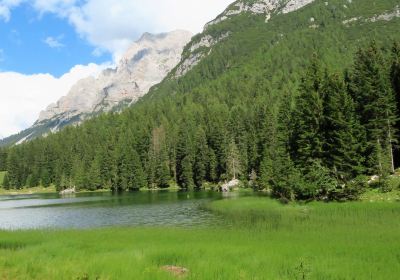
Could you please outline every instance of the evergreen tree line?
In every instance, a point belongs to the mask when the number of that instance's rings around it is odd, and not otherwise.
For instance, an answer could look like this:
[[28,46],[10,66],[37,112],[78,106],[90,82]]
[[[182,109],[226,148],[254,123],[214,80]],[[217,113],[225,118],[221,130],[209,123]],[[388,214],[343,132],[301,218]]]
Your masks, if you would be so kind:
[[190,91],[170,92],[147,98],[121,114],[104,115],[89,121],[78,127],[68,127],[59,133],[21,145],[0,150],[0,168],[8,171],[3,184],[5,188],[15,188],[56,185],[59,190],[74,186],[80,189],[95,190],[101,188],[117,190],[136,190],[142,188],[166,188],[175,184],[185,189],[202,188],[206,183],[217,184],[222,181],[238,178],[247,185],[257,189],[268,189],[276,196],[285,199],[354,199],[365,187],[360,176],[376,174],[383,178],[388,177],[399,163],[398,133],[400,126],[398,115],[400,107],[400,47],[396,43],[390,48],[382,48],[373,42],[369,46],[359,49],[355,55],[353,66],[342,73],[337,73],[327,67],[315,56],[304,70],[303,77],[296,87],[289,85],[273,91],[268,76],[257,78],[253,69],[231,69],[239,72],[243,80],[237,81],[229,74]]

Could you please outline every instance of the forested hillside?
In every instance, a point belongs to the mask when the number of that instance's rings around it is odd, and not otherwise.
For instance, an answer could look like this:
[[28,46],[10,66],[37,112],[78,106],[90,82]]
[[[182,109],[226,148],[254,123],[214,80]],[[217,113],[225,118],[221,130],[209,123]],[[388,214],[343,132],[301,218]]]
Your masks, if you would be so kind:
[[[317,1],[294,12],[285,14],[275,13],[266,23],[265,16],[243,13],[210,26],[186,47],[182,63],[162,82],[136,104],[121,114],[107,114],[86,122],[78,127],[69,127],[54,135],[0,151],[0,170],[6,170],[5,187],[12,188],[55,185],[61,189],[73,186],[83,189],[111,188],[121,190],[132,190],[143,188],[167,187],[175,183],[184,188],[202,187],[206,182],[216,183],[236,177],[255,188],[269,188],[276,196],[291,199],[340,199],[355,198],[364,187],[361,175],[377,174],[384,178],[391,174],[398,163],[399,152],[396,146],[400,125],[398,115],[400,107],[400,46],[394,42],[400,42],[400,23],[398,1],[392,0],[337,0],[333,1]],[[186,73],[181,71],[186,59],[196,57],[196,53],[202,53],[200,62]],[[205,44],[194,50],[193,46],[207,35],[220,40],[211,46]]]

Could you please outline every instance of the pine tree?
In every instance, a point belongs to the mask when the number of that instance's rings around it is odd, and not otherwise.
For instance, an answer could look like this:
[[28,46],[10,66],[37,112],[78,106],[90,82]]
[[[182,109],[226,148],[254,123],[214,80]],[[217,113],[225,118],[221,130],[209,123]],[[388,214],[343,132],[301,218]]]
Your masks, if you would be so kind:
[[248,165],[249,160],[248,157],[248,133],[246,127],[246,123],[249,116],[242,104],[234,106],[230,111],[229,128],[229,134],[234,138],[238,151],[240,155],[240,159],[241,175],[241,179],[246,179],[247,172],[250,172]]
[[394,90],[396,98],[396,102],[398,110],[399,112],[400,106],[400,43],[394,43],[392,49],[392,60],[390,72],[390,76],[393,90]]
[[[367,136],[366,141],[363,145],[365,149],[366,162],[371,172],[380,172],[380,167],[388,166],[389,169],[385,172],[394,172],[393,148],[395,131],[396,115],[396,106],[394,94],[390,84],[389,76],[385,67],[385,61],[381,51],[377,48],[375,41],[371,45],[364,49],[359,49],[357,53],[352,74],[349,88],[356,103],[356,109],[360,117],[360,124],[364,127]],[[389,163],[380,161],[384,159],[389,161]],[[382,150],[382,157],[378,154]]]
[[326,142],[324,149],[325,154],[323,161],[335,174],[337,179],[347,181],[355,177],[363,171],[362,164],[361,149],[360,144],[364,139],[358,120],[355,114],[354,102],[348,93],[343,79],[337,75],[332,75],[326,74],[323,90],[324,102],[324,114],[325,118],[324,125],[324,131]]
[[8,173],[7,171],[5,175],[4,174],[3,184],[3,188],[7,190],[10,189],[10,185]]
[[309,161],[323,158],[323,148],[325,141],[323,132],[324,118],[324,111],[322,90],[323,82],[320,63],[316,57],[314,56],[311,64],[302,80],[300,88],[300,94],[296,101],[296,108],[295,117],[296,123],[295,128],[293,145],[296,162],[302,166],[306,166]]
[[274,135],[273,141],[270,141],[271,145],[266,149],[267,153],[267,157],[269,177],[269,186],[271,186],[273,195],[284,200],[294,200],[296,192],[299,188],[302,182],[301,174],[292,161],[290,154],[291,137],[293,132],[292,124],[292,113],[293,111],[292,98],[289,92],[285,92],[281,99],[277,116],[274,122],[270,122],[269,129],[270,135]]
[[271,110],[271,108],[267,108],[265,113],[262,115],[263,121],[263,125],[261,135],[261,141],[263,146],[263,150],[259,170],[260,176],[259,180],[260,186],[267,189],[271,189],[274,178],[274,160],[276,160],[276,150],[278,142],[277,133],[277,129],[278,123],[275,114]]
[[98,151],[100,163],[100,171],[102,186],[105,188],[112,188],[113,184],[116,180],[117,174],[116,154],[115,149],[115,145],[113,137],[109,136],[105,141],[104,146],[100,147]]
[[3,148],[0,148],[0,171],[5,171],[7,168],[7,150]]
[[14,149],[10,149],[8,156],[7,164],[8,178],[8,182],[9,188],[22,188],[23,182],[22,184],[21,178],[21,174],[23,170],[20,165],[19,159],[19,155],[18,155],[16,150]]
[[208,157],[207,176],[208,180],[211,182],[212,182],[216,183],[218,179],[218,175],[217,171],[218,165],[217,158],[213,149],[211,148],[209,148]]
[[41,171],[41,185],[46,188],[50,186],[51,184],[51,175],[48,169],[47,168],[43,168]]
[[154,149],[150,147],[147,158],[146,165],[146,172],[147,176],[148,186],[150,189],[153,189],[157,187],[156,173],[157,169],[157,161],[155,151]]
[[201,127],[197,132],[195,138],[195,146],[196,148],[194,166],[194,174],[195,184],[198,188],[202,187],[207,175],[208,150],[208,148],[206,136],[204,131]]
[[167,152],[166,143],[162,143],[164,144],[160,147],[158,159],[158,165],[156,171],[156,179],[157,185],[161,188],[168,188],[170,184],[170,178],[171,180],[169,165],[168,153]]
[[[396,104],[397,113],[400,113],[400,44],[398,43],[394,43],[392,48],[391,67],[390,72],[390,76],[392,87],[393,90],[395,94]],[[395,156],[396,165],[397,167],[400,163],[400,148],[399,143],[395,143]],[[400,131],[400,118],[398,118],[395,127],[398,134]],[[399,136],[396,137],[399,138]]]
[[169,182],[171,178],[170,174],[168,153],[166,143],[166,135],[164,127],[160,126],[152,130],[152,136],[149,150],[148,154],[148,158],[146,168],[148,176],[148,183],[150,188],[160,187],[165,188],[169,187]]
[[181,130],[179,133],[179,140],[177,146],[177,169],[178,185],[186,189],[194,187],[193,172],[193,160],[194,154],[192,145],[192,141],[189,132],[190,126],[186,125],[182,125]]
[[148,187],[147,186],[147,182],[145,173],[139,156],[135,149],[134,151],[133,149],[131,156],[131,163],[132,177],[129,190],[136,190],[140,189]]
[[273,185],[274,175],[274,164],[273,160],[271,156],[269,147],[266,146],[264,150],[264,154],[261,161],[259,171],[260,174],[259,181],[260,186],[267,189],[271,189]]
[[[101,170],[100,158],[97,156],[96,156],[90,165],[88,173],[88,183],[87,188],[92,191],[99,189],[102,185],[101,172],[100,174]],[[64,179],[65,181],[67,180],[65,179]]]
[[185,156],[182,161],[181,164],[181,171],[179,177],[179,183],[182,188],[187,189],[192,189],[194,186],[193,175],[193,171],[192,162],[189,156]]
[[85,189],[87,186],[87,178],[86,169],[82,160],[77,157],[74,160],[74,162],[72,172],[72,180],[73,186],[77,188],[78,190]]
[[235,142],[233,138],[230,142],[228,149],[227,162],[227,166],[226,168],[229,179],[237,179],[238,177],[241,173],[241,167],[239,151]]
[[65,174],[62,174],[61,178],[60,183],[59,185],[56,185],[56,187],[58,191],[70,188],[71,187],[70,185],[70,181]]

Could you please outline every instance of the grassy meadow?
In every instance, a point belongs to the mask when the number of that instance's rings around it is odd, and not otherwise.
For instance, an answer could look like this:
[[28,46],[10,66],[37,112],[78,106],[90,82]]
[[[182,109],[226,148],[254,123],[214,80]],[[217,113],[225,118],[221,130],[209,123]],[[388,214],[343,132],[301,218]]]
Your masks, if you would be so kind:
[[129,228],[112,228],[85,230],[55,231],[0,231],[0,279],[177,279],[176,275],[162,269],[166,264],[187,268],[188,272],[178,278],[193,279],[385,279],[399,279],[400,273],[400,202],[361,202],[338,204],[313,203],[305,205],[282,205],[275,201],[265,198],[250,197],[218,201],[204,206],[223,218],[223,224],[210,228],[157,228],[151,227]]

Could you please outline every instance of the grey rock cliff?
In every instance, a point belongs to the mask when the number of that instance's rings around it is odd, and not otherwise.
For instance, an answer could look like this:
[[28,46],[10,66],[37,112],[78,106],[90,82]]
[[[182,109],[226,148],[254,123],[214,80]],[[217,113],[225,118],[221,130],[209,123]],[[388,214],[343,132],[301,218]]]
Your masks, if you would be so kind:
[[154,35],[146,33],[136,42],[130,47],[120,61],[115,69],[105,69],[97,78],[89,77],[81,80],[73,86],[67,95],[63,97],[55,104],[48,106],[46,110],[42,111],[35,125],[37,126],[50,121],[59,124],[51,128],[51,131],[57,131],[59,127],[73,119],[72,123],[77,123],[97,113],[115,110],[122,104],[126,106],[137,101],[141,97],[147,93],[152,86],[160,82],[165,78],[169,71],[175,67],[180,61],[183,48],[190,40],[192,36],[190,32],[179,30],[168,33]]

